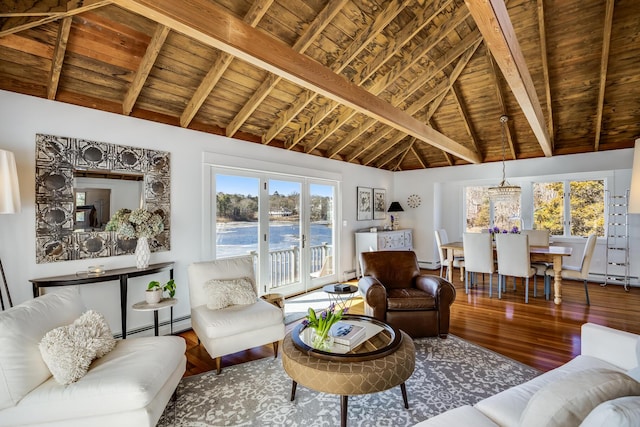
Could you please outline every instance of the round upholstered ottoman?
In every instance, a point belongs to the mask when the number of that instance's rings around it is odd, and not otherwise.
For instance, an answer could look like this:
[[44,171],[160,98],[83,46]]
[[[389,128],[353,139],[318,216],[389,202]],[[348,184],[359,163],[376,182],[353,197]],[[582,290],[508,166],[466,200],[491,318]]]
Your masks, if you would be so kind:
[[401,385],[405,408],[408,408],[405,381],[412,375],[415,365],[415,348],[412,339],[405,333],[401,331],[402,339],[396,351],[377,358],[363,361],[339,360],[328,360],[304,353],[295,346],[290,333],[284,338],[282,354],[283,367],[293,381],[292,387],[291,400],[295,398],[296,385],[300,384],[310,389],[322,392],[341,395],[341,425],[346,427],[347,399],[348,395],[359,395],[383,391]]

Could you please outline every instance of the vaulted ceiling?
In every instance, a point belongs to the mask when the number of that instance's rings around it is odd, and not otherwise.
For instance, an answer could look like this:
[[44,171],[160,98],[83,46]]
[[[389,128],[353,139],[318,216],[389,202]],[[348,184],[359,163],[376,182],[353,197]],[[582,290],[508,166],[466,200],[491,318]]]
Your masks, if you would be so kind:
[[[503,142],[508,160],[628,148],[640,134],[640,3],[636,0],[508,0],[418,0],[72,0],[0,0],[0,89],[116,113],[315,155],[390,170],[407,170],[503,160]],[[509,117],[503,133],[499,122],[502,115]]]

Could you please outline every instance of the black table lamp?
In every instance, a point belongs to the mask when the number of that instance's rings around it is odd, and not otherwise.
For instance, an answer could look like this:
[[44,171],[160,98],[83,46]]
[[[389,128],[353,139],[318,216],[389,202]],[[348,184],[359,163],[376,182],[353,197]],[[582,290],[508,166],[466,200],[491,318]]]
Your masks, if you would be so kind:
[[397,230],[399,227],[399,216],[398,212],[403,212],[404,210],[400,204],[399,202],[395,201],[390,204],[390,205],[388,209],[388,212],[393,213],[395,213],[395,215],[391,215],[391,225],[393,230]]

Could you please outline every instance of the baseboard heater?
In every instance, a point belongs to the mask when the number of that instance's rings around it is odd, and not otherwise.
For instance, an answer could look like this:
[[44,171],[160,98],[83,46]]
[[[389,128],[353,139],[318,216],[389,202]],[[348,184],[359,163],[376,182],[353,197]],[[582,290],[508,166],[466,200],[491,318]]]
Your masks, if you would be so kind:
[[[154,324],[148,326],[144,326],[131,330],[127,330],[127,336],[133,335],[138,333],[143,332],[150,330],[154,330]],[[192,316],[188,315],[186,316],[182,316],[178,318],[174,318],[173,321],[174,326],[181,321],[190,320]],[[169,319],[165,321],[162,321],[158,324],[160,328],[164,326],[170,326],[171,323]],[[175,335],[183,332],[188,329],[177,331],[174,328],[173,334]],[[122,338],[122,333],[114,334],[114,338]]]

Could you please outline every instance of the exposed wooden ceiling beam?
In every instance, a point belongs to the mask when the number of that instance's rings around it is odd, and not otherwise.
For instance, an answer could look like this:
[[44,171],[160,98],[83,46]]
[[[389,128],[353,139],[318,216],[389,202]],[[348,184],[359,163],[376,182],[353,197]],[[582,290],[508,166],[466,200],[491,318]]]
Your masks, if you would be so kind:
[[381,156],[380,160],[375,164],[375,168],[382,168],[398,156],[407,151],[415,141],[415,138],[408,138],[400,143],[395,145],[388,150],[384,156]]
[[278,75],[309,90],[315,91],[333,100],[344,104],[399,130],[455,155],[472,163],[480,163],[479,155],[442,134],[435,131],[427,125],[359,87],[350,83],[343,77],[336,74],[307,56],[298,53],[285,44],[250,26],[220,7],[205,0],[191,0],[187,2],[176,2],[172,0],[116,0],[115,4],[154,20],[200,42],[219,49],[261,68]]
[[[339,73],[343,71],[357,56],[362,50],[375,40],[380,34],[399,13],[406,7],[410,0],[394,0],[388,4],[382,12],[378,14],[371,25],[367,26],[360,31],[348,47],[341,55],[339,59],[329,66],[334,72]],[[329,101],[323,105],[320,109],[307,120],[301,122],[298,130],[293,137],[287,140],[286,148],[291,149],[294,147],[313,129],[321,122],[340,104]],[[313,151],[311,150],[304,150],[307,152]]]
[[27,3],[8,0],[2,0],[0,3],[0,18],[11,18],[4,21],[0,30],[0,37],[15,33],[63,18],[75,15],[111,4],[112,0],[97,0],[69,1],[59,0],[55,1],[45,0],[41,0],[31,1]]
[[170,29],[164,25],[158,24],[156,29],[142,59],[139,67],[130,86],[125,95],[123,102],[123,114],[129,116],[141,91],[169,33]]
[[[448,74],[448,78],[433,89],[424,94],[422,97],[410,105],[406,110],[409,114],[414,115],[423,108],[430,103],[429,108],[422,121],[427,123],[440,106],[446,95],[460,75],[476,51],[480,44],[481,40],[477,40],[461,57],[453,68]],[[365,159],[364,164],[369,164],[385,151],[385,147],[389,148],[398,141],[398,135],[386,142],[377,150]]]
[[[399,32],[394,39],[389,41],[390,45],[378,54],[375,60],[360,71],[359,81],[365,81],[380,67],[393,56],[408,42],[444,8],[450,4],[453,0],[439,0],[438,4],[433,3],[421,9],[421,13],[418,15]],[[287,124],[295,118],[318,94],[310,91],[303,91],[296,101],[275,121],[262,138],[263,143],[267,144],[277,136]],[[341,72],[355,57],[351,55],[352,47],[360,46],[364,40],[361,32],[349,46],[331,66],[332,71]],[[326,102],[316,113],[310,121],[306,122],[304,126],[310,125],[314,126],[326,117],[336,106]],[[297,138],[293,137],[288,143],[290,149],[294,147]]]
[[426,159],[416,148],[415,144],[411,146],[411,151],[418,161],[423,169],[425,169],[428,167],[428,163]]
[[[487,50],[487,59],[489,67],[489,73],[493,80],[496,91],[497,100],[501,111],[501,115],[509,117],[508,111],[506,105],[504,98],[504,94],[500,82],[499,73],[494,61],[491,51]],[[506,137],[512,159],[516,160],[517,156],[515,146],[512,135],[510,131],[510,126],[506,126]]]
[[540,38],[541,63],[544,78],[547,113],[547,117],[548,131],[551,144],[554,146],[555,130],[554,124],[551,92],[549,72],[546,36],[546,28],[544,10],[544,0],[537,0],[538,6],[538,22]]
[[416,140],[415,138],[411,138],[410,144],[409,145],[406,150],[402,153],[400,155],[396,164],[391,170],[395,171],[400,170],[401,165],[404,160],[409,152],[412,150]]
[[472,143],[476,151],[479,153],[481,152],[478,142],[478,138],[474,128],[467,109],[466,104],[455,82],[451,87],[451,92],[453,96],[455,102],[468,134],[469,134]]
[[[324,8],[315,18],[300,37],[295,43],[292,48],[298,52],[303,53],[331,22],[349,0],[330,0]],[[229,138],[234,135],[255,110],[276,86],[282,78],[273,74],[269,74],[254,93],[235,116],[229,123],[226,128],[226,134]]]
[[[446,152],[442,151],[443,156],[448,166],[453,166],[455,162],[454,161],[453,156]],[[428,121],[429,125],[435,129],[439,131],[439,129],[438,125],[434,122],[433,118],[429,118]]]
[[606,0],[606,10],[604,23],[603,46],[601,56],[599,91],[598,97],[596,121],[595,142],[594,150],[598,152],[599,148],[602,128],[602,122],[605,92],[607,77],[608,61],[610,46],[612,25],[614,6],[614,0]]
[[[226,52],[220,52],[217,58],[187,104],[180,118],[180,126],[187,128],[204,102],[234,59],[233,55]],[[274,0],[259,0],[254,3],[246,14],[243,20],[251,26],[255,27],[266,13]]]
[[[377,96],[394,83],[397,79],[422,58],[435,46],[469,16],[468,11],[461,7],[454,12],[453,16],[440,27],[440,31],[432,34],[418,44],[408,57],[396,62],[390,72],[378,78],[367,86],[367,90]],[[413,40],[407,37],[415,37],[415,27],[424,26],[436,17],[440,10],[434,10],[425,22],[417,22],[413,25],[408,27],[411,31],[406,31],[406,36],[400,35],[394,43],[390,43],[393,49],[387,48],[384,53],[376,56],[377,67],[365,63],[365,68],[370,71],[365,74],[361,72],[354,76],[353,83],[363,86],[386,61],[390,60],[400,47]],[[359,112],[349,109],[343,109],[342,113],[328,126],[324,129],[318,137],[308,143],[306,152],[310,152]],[[332,103],[330,112],[340,104]],[[301,139],[300,134],[295,137]]]
[[[423,74],[417,78],[403,91],[392,96],[391,101],[392,105],[398,106],[414,93],[417,89],[423,89],[425,85],[447,66],[461,55],[465,54],[466,60],[462,59],[466,64],[473,54],[481,42],[481,37],[480,33],[476,31],[471,33],[458,44],[436,60],[431,62]],[[327,157],[333,157],[343,149],[350,145],[363,133],[378,122],[369,119],[352,131],[337,144],[327,153]],[[367,138],[367,141],[363,143],[347,157],[347,161],[351,161],[374,145],[392,131],[392,128],[384,126],[371,137]],[[439,90],[445,90],[442,84],[438,89],[429,91],[430,95],[426,98],[424,96],[420,98],[424,103],[413,103],[406,111],[412,115],[437,96]],[[471,46],[475,46],[472,52],[465,53]]]
[[57,36],[55,49],[52,61],[49,81],[47,87],[47,99],[54,100],[57,90],[67,45],[70,29],[72,22],[72,17],[69,16],[64,18],[60,21]]
[[505,5],[503,0],[464,0],[487,45],[492,53],[531,127],[546,157],[553,156],[552,148],[544,118],[532,79],[514,31]]

